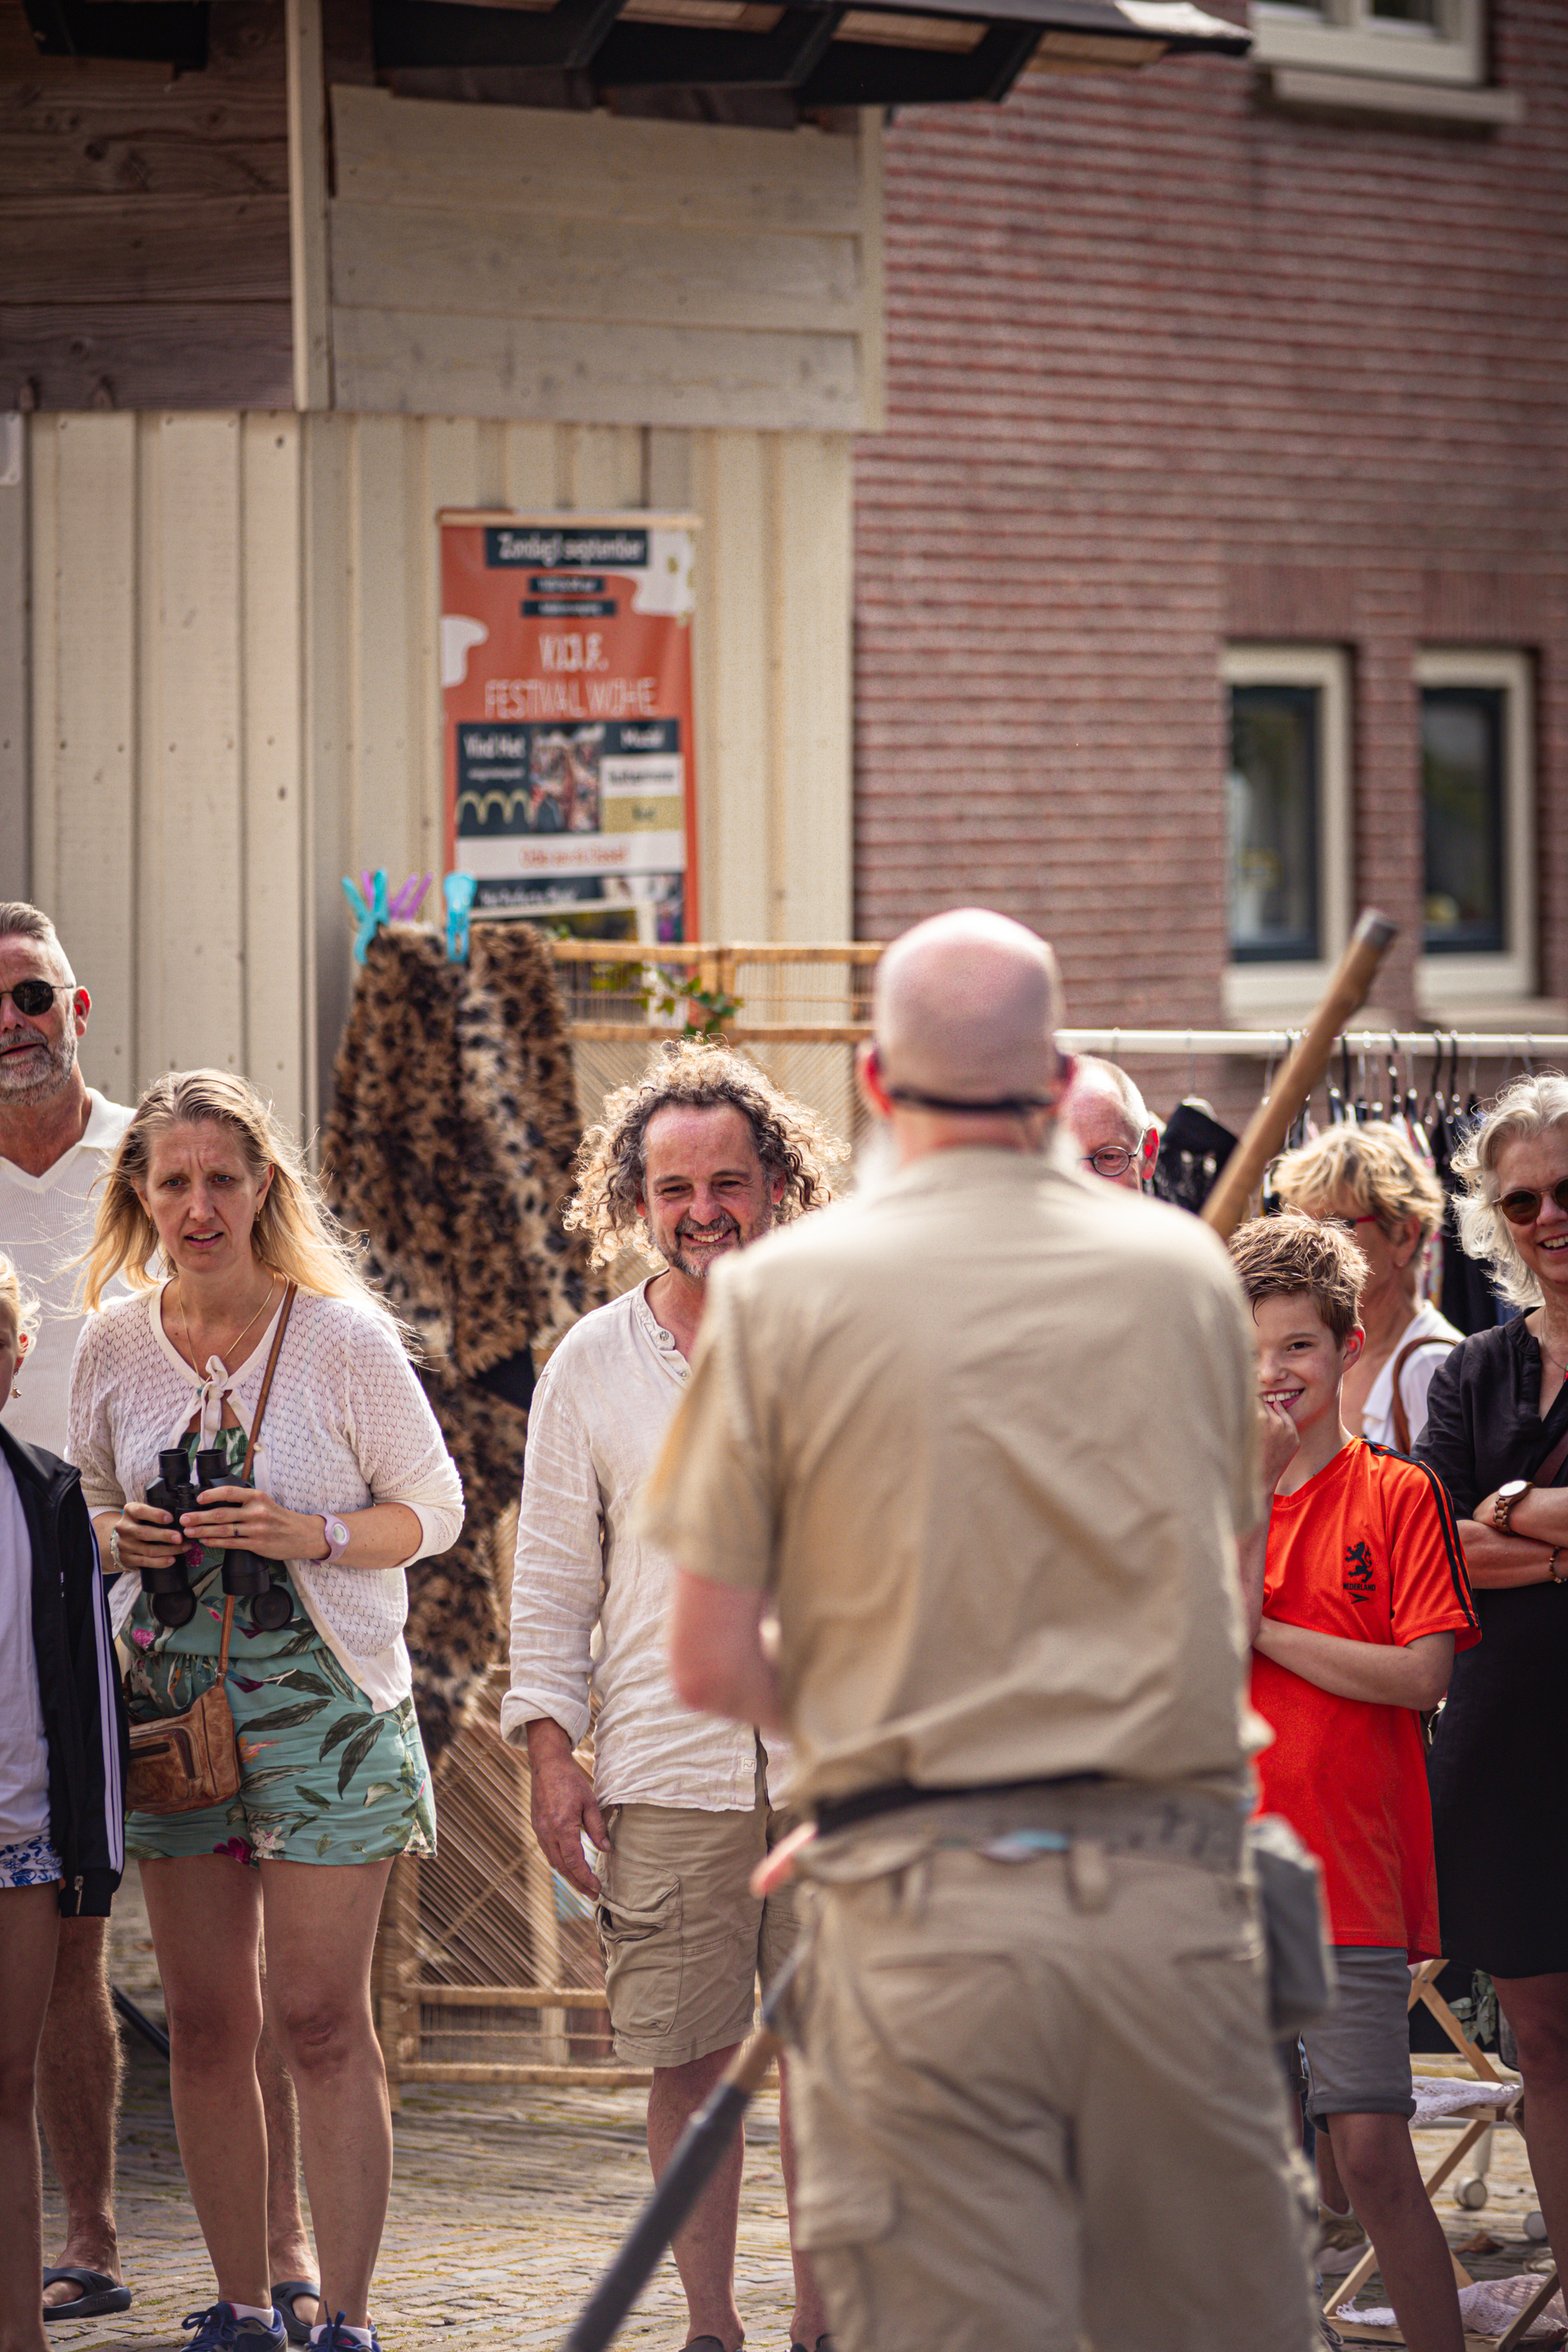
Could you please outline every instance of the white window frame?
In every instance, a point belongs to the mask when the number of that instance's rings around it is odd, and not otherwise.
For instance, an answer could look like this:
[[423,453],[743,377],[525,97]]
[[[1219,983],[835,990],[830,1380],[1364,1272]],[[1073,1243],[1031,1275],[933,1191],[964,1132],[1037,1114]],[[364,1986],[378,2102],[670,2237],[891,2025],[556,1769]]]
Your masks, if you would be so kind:
[[1419,955],[1415,968],[1415,999],[1423,1014],[1445,1014],[1531,1000],[1535,992],[1537,966],[1537,851],[1534,772],[1533,682],[1531,658],[1521,651],[1436,649],[1419,652],[1415,667],[1415,687],[1470,687],[1504,691],[1503,754],[1505,764],[1505,949],[1500,952],[1464,955]]
[[1485,0],[1440,0],[1436,29],[1377,19],[1371,0],[1323,0],[1321,7],[1290,5],[1290,0],[1252,0],[1253,59],[1261,64],[1303,67],[1461,85],[1479,85],[1486,78]]
[[[1244,644],[1227,646],[1221,658],[1221,677],[1227,692],[1233,687],[1258,685],[1306,686],[1320,689],[1320,772],[1319,784],[1320,957],[1312,961],[1226,963],[1222,981],[1226,1016],[1234,1022],[1272,1024],[1308,1013],[1320,999],[1346,943],[1350,931],[1352,865],[1350,657],[1345,648],[1326,646]],[[1228,892],[1230,846],[1227,807],[1226,857]],[[1225,771],[1229,773],[1229,742],[1227,731]]]

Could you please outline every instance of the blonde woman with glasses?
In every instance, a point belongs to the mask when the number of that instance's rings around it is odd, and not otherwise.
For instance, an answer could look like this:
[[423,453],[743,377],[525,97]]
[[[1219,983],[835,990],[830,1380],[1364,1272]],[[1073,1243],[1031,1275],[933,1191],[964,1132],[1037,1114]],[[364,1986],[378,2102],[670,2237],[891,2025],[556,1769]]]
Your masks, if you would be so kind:
[[[170,2021],[173,2100],[184,2167],[216,2276],[218,2302],[192,2315],[193,2352],[284,2352],[285,2327],[268,2279],[266,2137],[254,2060],[262,2021],[257,1949],[265,1925],[268,2019],[297,2085],[304,2168],[321,2263],[321,2352],[374,2352],[368,2296],[390,2189],[393,2140],[370,2000],[372,1942],[394,1858],[434,1850],[434,1816],[404,1636],[409,1566],[450,1547],[463,1521],[459,1482],[389,1308],[367,1283],[293,1143],[243,1078],[208,1069],[162,1077],[143,1095],[105,1179],[84,1285],[89,1315],[73,1360],[68,1443],[107,1559],[118,1572],[110,1615],[132,1656],[126,1683],[132,1725],[183,1713],[221,1680],[236,1721],[242,1781],[236,1800],[193,1811],[130,1814],[126,1850],[139,1864]],[[227,1627],[224,1555],[252,1555]],[[203,1471],[201,1504],[183,1496],[182,1454]],[[131,1297],[107,1297],[116,1274],[133,1286]],[[254,1440],[250,1483],[238,1481]]]
[[1442,1223],[1446,1198],[1434,1175],[1391,1123],[1334,1128],[1284,1156],[1276,1169],[1277,1187],[1286,1206],[1348,1229],[1368,1266],[1360,1311],[1367,1339],[1362,1355],[1344,1378],[1342,1407],[1347,1426],[1372,1442],[1408,1454],[1426,1426],[1427,1392],[1434,1375],[1462,1335],[1417,1293],[1422,1255]]

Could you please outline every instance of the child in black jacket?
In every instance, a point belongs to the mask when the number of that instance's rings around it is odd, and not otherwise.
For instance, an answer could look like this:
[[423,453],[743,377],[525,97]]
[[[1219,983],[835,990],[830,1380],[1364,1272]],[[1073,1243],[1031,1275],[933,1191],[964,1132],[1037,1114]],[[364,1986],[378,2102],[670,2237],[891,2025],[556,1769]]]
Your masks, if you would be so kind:
[[[76,1470],[48,1453],[16,1441],[0,1425],[0,2209],[15,2216],[0,2270],[0,2341],[23,2352],[43,2352],[41,2193],[33,2083],[37,2049],[52,1983],[59,1914],[107,1916],[122,1868],[126,1733],[97,1547]],[[0,1255],[0,1412],[10,1399],[32,1321],[10,1261]]]

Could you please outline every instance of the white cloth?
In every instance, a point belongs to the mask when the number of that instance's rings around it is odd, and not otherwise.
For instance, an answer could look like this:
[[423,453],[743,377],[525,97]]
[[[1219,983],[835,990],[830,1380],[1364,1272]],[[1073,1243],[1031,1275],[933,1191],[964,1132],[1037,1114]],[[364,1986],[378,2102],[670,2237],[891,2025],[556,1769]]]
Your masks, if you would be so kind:
[[1413,2128],[1423,2128],[1446,2116],[1473,2114],[1476,2110],[1510,2106],[1518,2097],[1522,2085],[1518,2075],[1506,2075],[1499,2084],[1466,2077],[1415,2074],[1412,2078],[1412,2093],[1416,2104],[1412,2120]]
[[[1493,2339],[1503,2336],[1543,2288],[1543,2277],[1526,2272],[1505,2279],[1481,2279],[1458,2290],[1458,2299],[1467,2342],[1473,2336]],[[1553,2295],[1527,2328],[1521,2341],[1560,2344],[1568,2317],[1562,2291]],[[1363,2308],[1345,2304],[1334,2317],[1352,2320],[1357,2326],[1393,2328],[1398,2326],[1394,2309],[1384,2306]]]
[[1418,1340],[1426,1342],[1404,1365],[1400,1377],[1400,1393],[1408,1421],[1410,1444],[1413,1448],[1424,1431],[1427,1416],[1426,1394],[1436,1370],[1463,1337],[1429,1301],[1422,1305],[1399,1339],[1369,1392],[1363,1414],[1363,1436],[1375,1444],[1392,1447],[1397,1444],[1394,1414],[1394,1366],[1405,1349]]
[[[592,1698],[600,1701],[595,1727],[595,1791],[602,1805],[637,1802],[708,1811],[751,1811],[755,1796],[756,1736],[752,1729],[689,1711],[676,1697],[666,1653],[671,1566],[668,1554],[643,1539],[637,1522],[641,1492],[689,1375],[689,1365],[647,1304],[644,1283],[580,1319],[551,1356],[531,1401],[512,1588],[510,1688],[501,1702],[502,1734],[521,1746],[530,1720],[552,1717],[576,1746],[589,1730]],[[768,1748],[769,1795],[782,1802],[788,1748],[776,1738]]]
[[48,1757],[32,1633],[32,1550],[23,1506],[11,1466],[0,1454],[0,1847],[24,1844],[47,1835],[49,1827]]
[[[279,1357],[251,1478],[283,1507],[303,1513],[353,1512],[374,1503],[400,1502],[414,1511],[422,1528],[420,1545],[397,1567],[372,1571],[299,1559],[286,1563],[312,1623],[377,1711],[396,1705],[411,1689],[410,1664],[403,1633],[409,1601],[405,1570],[416,1559],[447,1549],[462,1528],[462,1487],[431,1409],[394,1333],[380,1317],[357,1304],[300,1291]],[[79,1465],[88,1508],[95,1515],[140,1499],[159,1475],[159,1452],[174,1445],[199,1409],[216,1423],[226,1394],[241,1426],[249,1431],[280,1306],[234,1380],[205,1383],[179,1354],[163,1328],[161,1287],[112,1305],[85,1319],[73,1367],[66,1457]],[[111,1623],[118,1633],[134,1602],[139,1580],[124,1575],[110,1592]]]
[[[89,1244],[98,1203],[90,1196],[132,1119],[134,1112],[89,1089],[89,1117],[81,1139],[37,1178],[0,1155],[0,1249],[14,1261],[24,1288],[38,1297],[44,1308],[42,1327],[17,1375],[18,1396],[7,1408],[7,1426],[17,1438],[60,1454],[65,1445],[72,1358],[81,1321],[73,1303],[81,1270],[71,1264]],[[128,1296],[128,1286],[117,1280],[108,1296]]]

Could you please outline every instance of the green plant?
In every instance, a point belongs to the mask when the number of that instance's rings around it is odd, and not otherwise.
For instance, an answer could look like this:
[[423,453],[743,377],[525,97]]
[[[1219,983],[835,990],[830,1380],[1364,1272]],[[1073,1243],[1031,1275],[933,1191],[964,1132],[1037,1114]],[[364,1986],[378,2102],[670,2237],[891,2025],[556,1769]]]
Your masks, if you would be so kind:
[[[594,967],[591,986],[595,992],[629,997],[647,1009],[673,1018],[686,1005],[685,1034],[715,1037],[742,1009],[742,1000],[721,991],[684,984],[667,967],[640,963]],[[706,1016],[700,1020],[694,1017],[699,1010]]]

